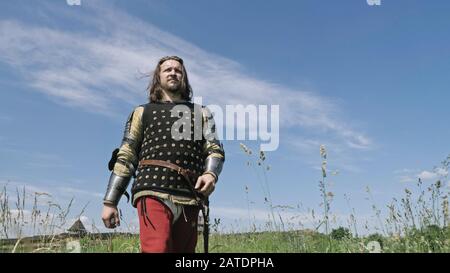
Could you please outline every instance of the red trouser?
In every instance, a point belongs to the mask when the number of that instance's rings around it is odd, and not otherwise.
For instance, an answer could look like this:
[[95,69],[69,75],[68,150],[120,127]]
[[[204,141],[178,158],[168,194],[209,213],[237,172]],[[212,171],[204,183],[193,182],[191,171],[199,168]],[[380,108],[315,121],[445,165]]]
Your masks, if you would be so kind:
[[183,253],[194,253],[197,242],[197,225],[199,208],[194,206],[184,206],[184,211],[175,223],[172,225],[173,215],[170,209],[164,204],[156,198],[145,196],[138,199],[137,204],[140,227],[140,237],[141,251],[144,253],[166,253],[170,252]]

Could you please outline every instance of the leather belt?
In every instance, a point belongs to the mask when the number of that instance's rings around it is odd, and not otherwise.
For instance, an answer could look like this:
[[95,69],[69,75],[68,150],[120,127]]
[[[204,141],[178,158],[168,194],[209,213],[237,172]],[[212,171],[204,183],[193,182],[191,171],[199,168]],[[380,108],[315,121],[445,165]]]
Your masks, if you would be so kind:
[[182,168],[179,166],[175,164],[166,161],[160,160],[142,160],[139,162],[139,166],[144,166],[153,165],[157,166],[164,167],[174,170],[179,174],[180,174],[189,182],[191,187],[194,185],[192,184],[196,182],[191,180],[198,178],[198,175],[191,171],[187,169]]

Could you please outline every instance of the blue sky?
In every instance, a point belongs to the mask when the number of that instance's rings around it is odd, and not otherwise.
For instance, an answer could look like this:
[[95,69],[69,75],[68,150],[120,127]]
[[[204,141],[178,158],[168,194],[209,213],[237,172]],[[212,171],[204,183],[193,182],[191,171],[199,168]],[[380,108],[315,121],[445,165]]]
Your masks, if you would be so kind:
[[[433,170],[449,153],[450,130],[445,118],[449,116],[450,26],[448,18],[449,1],[382,1],[381,6],[368,6],[364,0],[340,1],[196,1],[107,1],[81,0],[81,6],[68,6],[64,0],[48,1],[5,1],[0,4],[0,183],[9,182],[10,189],[24,185],[32,191],[48,191],[62,204],[75,197],[74,215],[89,201],[83,220],[100,225],[101,202],[109,174],[106,167],[111,151],[120,144],[125,119],[133,107],[146,102],[147,78],[140,79],[142,73],[150,73],[159,57],[174,54],[184,57],[195,96],[202,96],[204,104],[280,104],[280,145],[277,151],[267,153],[267,163],[272,167],[267,174],[274,205],[304,205],[303,211],[281,212],[287,219],[296,213],[307,214],[307,208],[318,210],[321,199],[317,182],[321,178],[319,147],[322,143],[328,148],[328,167],[340,172],[331,178],[329,188],[335,195],[331,210],[340,217],[343,225],[350,211],[343,194],[350,196],[350,207],[354,207],[361,222],[372,219],[371,203],[366,200],[365,187],[370,186],[377,204],[381,207],[414,183],[420,175],[427,184],[448,173]],[[257,152],[259,141],[223,141],[228,158],[212,201],[212,218],[220,218],[228,226],[246,228],[248,213],[263,222],[267,217],[267,208],[257,177],[246,164],[248,159],[238,145],[242,142]],[[121,206],[127,222],[136,223],[133,209],[122,201]],[[245,186],[249,187],[250,204],[246,201]]]

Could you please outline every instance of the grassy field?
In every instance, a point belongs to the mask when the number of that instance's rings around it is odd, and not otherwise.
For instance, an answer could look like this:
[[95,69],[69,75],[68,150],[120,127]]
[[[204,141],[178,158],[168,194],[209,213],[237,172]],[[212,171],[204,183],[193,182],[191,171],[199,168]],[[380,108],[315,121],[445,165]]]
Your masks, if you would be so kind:
[[[362,238],[345,237],[335,238],[320,233],[308,231],[274,232],[265,232],[241,234],[211,234],[210,239],[210,253],[337,253],[367,253],[372,252],[395,253],[450,253],[450,229],[443,229],[431,228],[425,231],[418,231],[405,237],[386,237],[375,235]],[[139,235],[128,235],[118,234],[103,239],[89,235],[82,238],[75,237],[55,240],[51,243],[42,241],[32,242],[23,241],[16,248],[14,252],[18,253],[27,252],[68,252],[72,251],[86,253],[139,253]],[[0,252],[12,252],[15,244],[2,244]],[[203,242],[200,235],[196,252],[203,253]],[[80,245],[80,250],[71,249],[70,242],[78,241]],[[375,249],[374,241],[379,243],[380,249]]]
[[[372,203],[373,213],[378,226],[375,233],[363,236],[350,232],[356,229],[356,214],[350,215],[347,227],[337,226],[331,222],[333,193],[328,190],[327,152],[324,146],[319,149],[322,158],[321,179],[318,186],[322,201],[320,207],[322,212],[311,217],[320,217],[315,229],[288,229],[281,221],[277,207],[273,205],[270,193],[270,184],[265,173],[271,170],[266,163],[265,153],[259,152],[255,161],[250,161],[255,155],[244,145],[240,145],[249,158],[247,165],[256,173],[268,207],[269,217],[265,228],[246,233],[226,233],[217,227],[215,218],[211,230],[209,249],[213,253],[258,253],[303,253],[308,252],[319,253],[367,253],[372,252],[395,253],[429,253],[450,252],[449,202],[448,204],[449,188],[444,186],[442,181],[448,181],[448,167],[450,163],[450,156],[443,160],[438,172],[446,174],[443,180],[438,180],[434,183],[425,185],[420,179],[413,185],[415,189],[405,188],[402,198],[393,198],[389,204],[384,204],[385,212]],[[24,209],[28,207],[26,190],[17,190],[13,210],[10,206],[10,197],[5,185],[0,193],[0,252],[59,252],[108,253],[115,252],[136,253],[140,251],[138,234],[88,234],[82,237],[63,235],[57,232],[67,227],[67,220],[72,202],[65,208],[49,201],[44,208],[39,206],[39,200],[45,193],[33,193],[31,212]],[[24,229],[32,230],[35,235],[33,238],[22,236]],[[197,246],[197,252],[204,252],[201,233]],[[15,235],[14,239],[9,238],[12,230]],[[366,189],[370,197],[370,189]]]

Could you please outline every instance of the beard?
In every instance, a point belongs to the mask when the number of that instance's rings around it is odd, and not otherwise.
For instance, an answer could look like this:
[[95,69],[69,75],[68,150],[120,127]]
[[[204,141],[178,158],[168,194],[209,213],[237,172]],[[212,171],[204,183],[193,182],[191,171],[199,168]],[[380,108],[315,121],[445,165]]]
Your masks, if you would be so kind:
[[176,94],[181,92],[181,82],[179,81],[171,81],[167,83],[166,84],[166,85],[162,87],[165,89],[165,90],[171,93]]
[[175,93],[179,92],[181,89],[181,83],[179,82],[175,82],[177,83],[170,84],[167,86],[167,90]]

